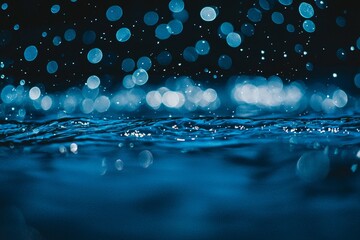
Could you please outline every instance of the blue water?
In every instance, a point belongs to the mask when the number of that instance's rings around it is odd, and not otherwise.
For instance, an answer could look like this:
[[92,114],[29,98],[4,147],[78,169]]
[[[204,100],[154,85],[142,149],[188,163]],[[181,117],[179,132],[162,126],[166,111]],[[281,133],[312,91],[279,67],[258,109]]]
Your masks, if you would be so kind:
[[32,121],[28,122],[4,121],[0,123],[0,239],[217,239],[221,238],[242,239],[284,239],[354,239],[359,236],[360,210],[358,202],[358,193],[360,189],[358,166],[360,162],[360,117],[343,117],[335,118],[223,118],[204,117],[200,118],[108,119],[67,118],[49,121]]

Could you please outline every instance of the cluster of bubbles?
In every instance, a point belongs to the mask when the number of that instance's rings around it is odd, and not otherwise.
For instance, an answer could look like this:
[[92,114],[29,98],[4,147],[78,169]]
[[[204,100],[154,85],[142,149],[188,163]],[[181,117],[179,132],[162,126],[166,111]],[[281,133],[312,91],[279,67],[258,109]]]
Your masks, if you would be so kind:
[[[84,114],[132,112],[144,109],[159,111],[193,112],[198,111],[213,112],[221,108],[225,102],[228,107],[234,107],[238,116],[257,114],[261,111],[282,112],[304,112],[310,110],[330,114],[335,113],[348,105],[349,97],[345,91],[335,86],[330,88],[323,92],[324,87],[310,91],[303,82],[297,81],[285,84],[279,76],[272,76],[268,78],[241,75],[229,78],[230,92],[219,92],[212,88],[206,88],[187,77],[174,77],[168,78],[164,86],[146,91],[141,88],[141,74],[135,71],[133,75],[127,75],[132,84],[124,82],[124,84],[135,85],[115,92],[107,92],[105,88],[101,86],[101,78],[96,75],[90,75],[82,88],[72,87],[63,93],[47,94],[44,86],[40,84],[30,87],[25,84],[25,80],[21,80],[19,86],[6,85],[1,91],[0,116],[12,116],[20,121],[33,112],[52,113],[57,113],[61,112],[68,115],[80,113]],[[360,81],[359,73],[355,78],[356,83]],[[135,79],[134,74],[140,77]],[[145,71],[141,68],[137,70]]]
[[[83,88],[73,87],[62,93],[47,94],[45,87],[41,84],[31,87],[25,84],[25,80],[21,80],[19,87],[9,83],[1,91],[1,104],[0,112],[4,112],[10,107],[21,120],[29,110],[26,106],[31,106],[38,111],[63,111],[69,114],[79,112],[86,114],[107,112],[111,109],[118,111],[135,111],[144,105],[154,110],[170,110],[193,111],[200,109],[211,111],[218,109],[222,102],[229,102],[227,95],[221,100],[218,92],[211,88],[204,88],[186,76],[166,81],[171,82],[152,91],[144,88],[150,78],[149,73],[154,64],[149,56],[144,55],[137,60],[129,57],[122,59],[121,68],[125,74],[122,79],[123,89],[112,93],[105,91],[101,84],[101,79],[96,75],[88,76]],[[285,85],[279,76],[260,77],[236,76],[230,79],[233,84],[231,88],[230,101],[236,105],[238,113],[254,108],[295,112],[303,110],[310,106],[314,111],[332,113],[346,106],[348,102],[348,97],[345,91],[337,88],[325,93],[318,91],[308,97],[304,83],[296,82]],[[226,41],[227,45],[231,48],[236,48],[240,46],[245,38],[253,36],[255,32],[255,27],[263,18],[263,13],[275,9],[275,0],[259,0],[257,4],[246,10],[246,15],[249,22],[243,22],[238,31],[231,22],[222,22],[218,28],[218,36]],[[150,27],[154,27],[155,37],[162,41],[181,33],[189,16],[183,0],[170,0],[167,6],[173,17],[168,23],[159,23],[160,17],[156,11],[146,12],[143,17],[143,22]],[[315,31],[315,24],[311,19],[316,18],[314,4],[320,9],[328,8],[325,0],[315,0],[312,4],[308,2],[299,2],[297,10],[302,19],[302,29],[309,34]],[[208,55],[211,50],[210,42],[202,36],[193,46],[186,47],[181,54],[186,62],[196,62],[198,57]],[[204,6],[199,13],[200,18],[206,23],[215,21],[220,13],[219,8],[214,6]],[[107,8],[105,15],[108,22],[118,22],[123,16],[123,8],[118,5],[113,5]],[[63,37],[54,35],[52,42],[54,46],[59,46],[64,38],[67,42],[73,41],[79,36],[74,28],[69,28],[64,31]],[[86,53],[86,60],[92,64],[98,64],[103,60],[104,54],[100,48],[94,47]],[[129,27],[121,26],[113,37],[121,44],[127,42],[133,36]],[[34,45],[28,45],[23,52],[24,59],[28,62],[32,62],[36,60],[39,54],[38,47]],[[169,51],[165,50],[154,57],[160,66],[170,65],[173,56]],[[220,69],[227,70],[233,66],[233,60],[228,54],[222,54],[218,59],[217,65]],[[86,46],[95,43],[96,33],[91,30],[83,32],[82,41]],[[281,25],[287,21],[281,12],[273,11],[270,16],[274,24]],[[50,59],[46,65],[46,71],[50,74],[56,74],[60,66],[57,61]],[[295,44],[295,52],[304,56],[307,52],[301,44]],[[51,14],[59,14],[61,10],[60,4],[55,4],[50,7]],[[293,6],[293,0],[278,0],[278,3],[286,7]],[[345,19],[340,16],[336,20],[337,25],[343,28],[346,24]],[[340,60],[345,59],[345,49],[339,49],[336,54]],[[355,85],[360,89],[360,74],[356,74],[354,81]],[[295,31],[295,27],[288,23],[285,28],[290,32]],[[306,65],[306,70],[313,71],[313,64],[309,61]],[[360,36],[352,50],[356,47],[360,50]],[[4,11],[8,8],[8,4],[4,3],[0,6]],[[4,63],[0,62],[0,70],[4,67]],[[17,23],[13,29],[21,28]],[[42,36],[46,37],[47,33],[43,31]]]
[[272,76],[268,78],[258,77],[238,76],[233,79],[234,85],[231,91],[231,96],[234,102],[238,104],[237,113],[240,115],[248,114],[244,110],[250,108],[275,111],[279,110],[287,112],[294,112],[305,109],[304,103],[306,102],[305,97],[305,88],[301,82],[293,82],[287,85],[285,85],[280,77],[276,76]]

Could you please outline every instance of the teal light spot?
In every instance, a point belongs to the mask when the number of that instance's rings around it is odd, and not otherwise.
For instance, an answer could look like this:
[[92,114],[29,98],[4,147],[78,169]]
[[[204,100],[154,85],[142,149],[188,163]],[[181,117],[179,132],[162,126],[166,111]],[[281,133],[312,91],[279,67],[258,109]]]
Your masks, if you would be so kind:
[[154,11],[150,11],[148,12],[144,15],[144,19],[143,19],[145,24],[149,26],[153,26],[156,25],[159,19],[159,15],[155,12]]
[[97,64],[98,63],[102,60],[103,54],[101,50],[101,49],[98,48],[94,48],[92,49],[88,52],[87,57],[88,61],[93,64]]
[[49,63],[48,61],[47,67],[47,71],[49,74],[53,74],[57,72],[58,68],[58,65],[56,61],[50,61]]
[[309,18],[313,17],[314,13],[314,9],[313,9],[312,5],[308,4],[310,3],[302,2],[299,6],[299,12],[301,16],[305,18]]
[[25,60],[31,62],[29,61],[34,61],[38,55],[38,48],[37,50],[36,46],[32,45],[26,48],[24,52],[24,56]]
[[51,13],[56,14],[60,11],[60,5],[56,4],[52,6],[51,9]]
[[120,42],[125,42],[129,40],[131,36],[131,31],[127,28],[121,28],[117,31],[116,35],[116,39]]
[[305,20],[303,23],[303,27],[305,31],[311,33],[315,32],[316,28],[316,27],[313,21],[309,20]]
[[112,5],[114,6],[111,6],[107,9],[106,14],[106,18],[110,21],[117,21],[122,17],[123,13],[123,11],[121,7],[117,5]]

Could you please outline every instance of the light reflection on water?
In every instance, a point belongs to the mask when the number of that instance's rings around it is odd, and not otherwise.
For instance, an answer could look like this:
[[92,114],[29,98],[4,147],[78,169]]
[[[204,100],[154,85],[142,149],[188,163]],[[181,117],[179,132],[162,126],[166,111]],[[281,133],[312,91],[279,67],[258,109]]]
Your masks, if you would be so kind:
[[[30,236],[34,239],[64,239],[175,238],[204,239],[226,237],[263,238],[270,234],[277,238],[287,237],[298,239],[318,237],[332,239],[342,236],[348,237],[358,235],[359,210],[356,195],[359,188],[357,167],[360,151],[358,118],[320,119],[252,119],[224,118],[186,118],[139,120],[82,119],[61,119],[57,121],[20,123],[2,122],[0,157],[0,190],[1,202],[0,227],[8,229],[6,236]],[[11,225],[4,219],[12,219]]]

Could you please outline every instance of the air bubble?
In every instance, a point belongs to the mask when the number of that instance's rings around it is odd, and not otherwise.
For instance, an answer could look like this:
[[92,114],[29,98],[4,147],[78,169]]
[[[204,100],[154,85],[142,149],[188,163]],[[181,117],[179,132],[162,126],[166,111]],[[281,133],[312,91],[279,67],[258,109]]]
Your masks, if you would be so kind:
[[51,12],[54,14],[58,13],[60,10],[60,5],[55,4],[55,6],[54,4],[51,8]]
[[51,74],[52,74],[56,73],[58,69],[58,65],[56,61],[50,61],[49,63],[48,61],[47,67],[47,69],[46,67],[48,73]]
[[159,15],[155,12],[154,11],[150,11],[145,14],[143,19],[145,24],[149,26],[152,26],[156,25],[159,19]]
[[94,75],[93,75],[89,77],[88,76],[87,83],[87,87],[90,89],[95,89],[99,87],[100,85],[100,78],[98,76]]
[[37,50],[36,46],[32,45],[26,48],[24,52],[24,56],[26,61],[34,61],[36,58],[38,54],[38,50]]
[[185,5],[183,1],[184,0],[171,0],[168,5],[170,11],[174,13],[176,13],[180,12],[184,10]]
[[90,63],[95,64],[99,63],[102,59],[103,55],[101,49],[97,48],[94,48],[90,50],[87,55],[87,58]]
[[256,8],[250,8],[247,13],[247,17],[253,22],[260,22],[262,18],[262,14],[260,10]]
[[303,29],[307,32],[311,33],[315,32],[316,28],[314,22],[310,20],[305,20],[303,23]]
[[203,20],[208,22],[213,21],[216,19],[217,15],[216,10],[212,7],[205,7],[200,11],[200,15],[202,19]]
[[69,29],[67,30],[66,30],[64,34],[64,38],[65,40],[71,42],[69,41],[73,41],[76,37],[76,31],[73,29]]
[[313,17],[314,14],[314,10],[311,4],[304,2],[302,2],[299,6],[299,12],[301,16],[305,18],[309,18]]
[[196,43],[195,47],[196,51],[199,55],[207,55],[210,51],[210,47],[209,43],[205,40],[200,40]]
[[120,28],[116,33],[116,39],[120,42],[125,42],[129,40],[131,36],[131,32],[128,28],[124,27],[125,28]]
[[126,72],[130,72],[134,70],[135,66],[135,61],[131,58],[125,58],[122,62],[122,70]]
[[146,84],[147,80],[148,82],[149,77],[147,71],[141,68],[139,69],[137,69],[133,74],[133,78],[136,85],[142,85]]
[[110,21],[117,21],[122,17],[123,13],[123,11],[121,7],[117,5],[112,5],[114,6],[109,7],[106,12],[106,18]]
[[272,13],[271,17],[273,22],[276,24],[280,24],[284,23],[284,17],[282,13],[278,12],[273,12],[275,13]]
[[234,32],[230,33],[229,33],[226,38],[227,44],[231,47],[235,48],[239,46],[240,46],[240,45],[242,41],[241,37],[238,33]]

